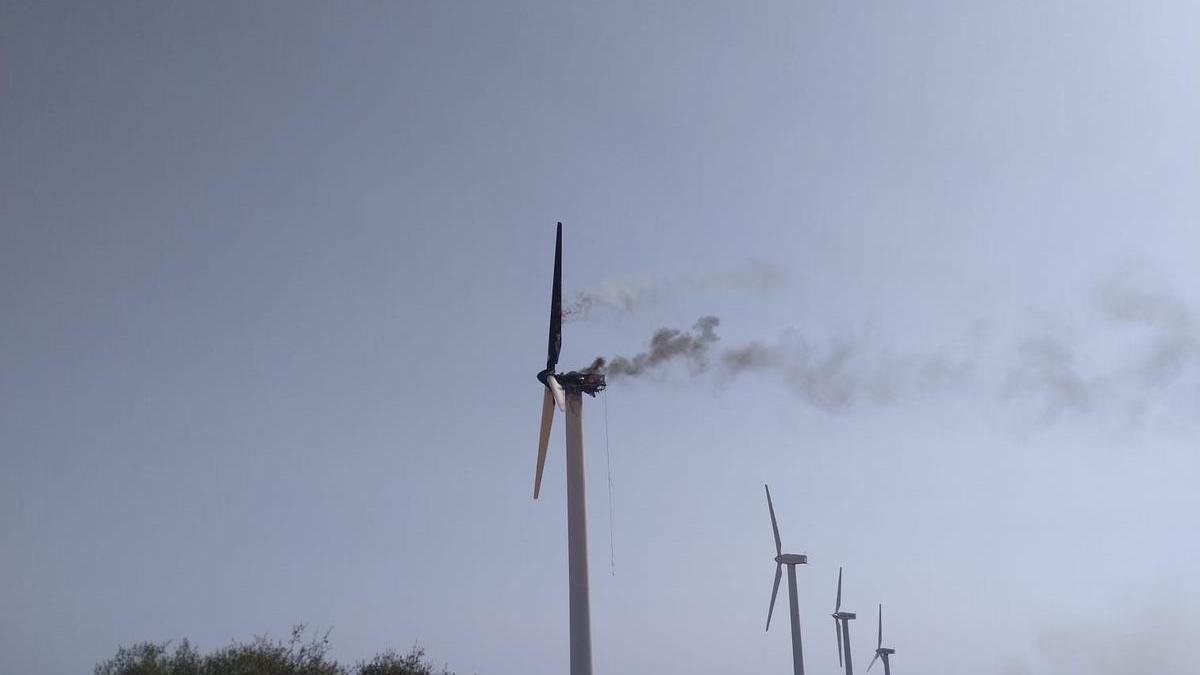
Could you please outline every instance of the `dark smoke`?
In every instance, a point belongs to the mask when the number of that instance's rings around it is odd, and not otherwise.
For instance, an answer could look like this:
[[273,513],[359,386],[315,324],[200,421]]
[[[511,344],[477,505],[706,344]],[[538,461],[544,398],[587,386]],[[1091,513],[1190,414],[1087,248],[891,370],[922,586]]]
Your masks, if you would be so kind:
[[778,375],[789,388],[814,407],[831,411],[846,409],[863,402],[888,403],[917,391],[923,392],[944,388],[963,381],[971,367],[971,363],[942,355],[928,357],[894,356],[876,347],[866,338],[843,337],[815,345],[796,335],[787,336],[775,344],[753,342],[717,351],[719,317],[708,316],[698,319],[690,331],[662,327],[653,334],[648,350],[631,357],[617,356],[607,361],[599,357],[587,370],[603,371],[612,379],[633,378],[664,371],[675,362],[684,362],[691,377],[715,370],[725,381],[750,371]]
[[1046,427],[1070,416],[1088,415],[1119,424],[1140,425],[1144,417],[1154,412],[1178,418],[1177,411],[1194,409],[1200,381],[1200,318],[1186,303],[1172,296],[1120,278],[1099,287],[1097,302],[1083,318],[1084,329],[1062,334],[1042,327],[1014,334],[1011,341],[988,340],[988,331],[976,325],[963,336],[922,352],[896,352],[888,347],[888,341],[868,330],[815,340],[792,331],[772,342],[755,341],[718,349],[720,320],[713,315],[700,318],[689,331],[662,327],[654,333],[645,352],[595,361],[590,369],[605,372],[614,380],[669,372],[674,364],[682,363],[691,377],[713,372],[722,383],[752,372],[777,378],[808,405],[827,411],[843,411],[866,405],[884,405],[947,392],[965,393],[1021,428]]
[[648,350],[631,357],[617,356],[605,363],[600,359],[593,364],[593,368],[604,368],[609,377],[616,379],[623,377],[636,377],[661,368],[675,361],[684,361],[692,375],[697,375],[706,371],[708,367],[708,351],[719,339],[715,331],[720,322],[716,316],[705,316],[697,320],[689,333],[671,328],[659,328],[652,336]]

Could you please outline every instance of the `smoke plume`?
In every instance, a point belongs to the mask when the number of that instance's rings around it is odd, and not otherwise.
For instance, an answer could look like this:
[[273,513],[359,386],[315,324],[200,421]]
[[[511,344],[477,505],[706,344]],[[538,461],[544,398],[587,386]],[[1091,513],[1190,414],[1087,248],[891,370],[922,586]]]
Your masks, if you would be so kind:
[[591,366],[617,380],[677,372],[676,363],[691,377],[712,373],[720,383],[753,373],[777,379],[806,404],[825,411],[842,411],[865,405],[884,405],[941,393],[966,392],[1013,419],[1018,427],[1045,427],[1066,417],[1093,414],[1122,423],[1137,424],[1152,409],[1187,403],[1200,396],[1200,339],[1195,312],[1179,299],[1120,278],[1097,287],[1096,300],[1081,322],[1084,329],[1064,332],[1040,328],[1011,334],[1004,341],[975,329],[923,351],[896,351],[876,332],[865,330],[818,339],[790,330],[775,340],[761,340],[723,346],[717,333],[720,321],[716,316],[703,316],[688,330],[666,327],[655,330],[644,352],[598,360]]
[[1119,623],[1097,622],[1088,625],[1064,626],[1041,631],[1037,638],[1037,647],[1045,667],[1037,670],[1058,675],[1140,675],[1144,673],[1159,673],[1165,675],[1182,675],[1196,671],[1189,639],[1197,630],[1197,615],[1192,604],[1178,597],[1159,606],[1140,608]]
[[808,404],[830,411],[848,408],[865,401],[888,403],[915,391],[932,391],[958,383],[969,371],[971,363],[943,354],[924,356],[891,354],[875,345],[866,336],[844,336],[821,343],[811,342],[791,332],[775,343],[752,342],[720,350],[715,347],[720,339],[716,332],[721,320],[713,315],[697,319],[690,332],[668,327],[654,331],[647,350],[630,357],[616,356],[609,359],[598,358],[589,369],[605,372],[612,379],[633,378],[667,371],[676,363],[682,362],[690,376],[699,376],[714,369],[724,382],[745,373],[758,372],[776,375]]
[[773,264],[762,261],[752,261],[729,269],[667,279],[653,279],[646,277],[629,280],[605,282],[595,288],[578,293],[564,309],[564,316],[572,319],[583,318],[599,310],[621,313],[630,313],[641,306],[661,299],[693,292],[709,293],[721,291],[728,291],[757,296],[766,296],[778,291],[784,286],[784,274]]
[[616,356],[606,363],[600,358],[590,367],[595,370],[602,369],[612,378],[635,377],[660,369],[675,361],[683,361],[692,375],[699,375],[707,370],[709,349],[719,340],[715,331],[720,319],[713,316],[705,316],[696,321],[691,331],[686,332],[671,328],[660,328],[653,334],[647,351],[639,353],[632,357]]

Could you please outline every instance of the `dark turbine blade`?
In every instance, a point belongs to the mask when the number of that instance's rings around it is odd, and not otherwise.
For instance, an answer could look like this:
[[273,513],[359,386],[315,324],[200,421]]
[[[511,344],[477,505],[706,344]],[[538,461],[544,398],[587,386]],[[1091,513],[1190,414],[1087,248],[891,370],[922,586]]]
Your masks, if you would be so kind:
[[878,630],[878,634],[877,649],[882,647],[882,606],[880,603],[879,607]]
[[558,362],[561,346],[561,330],[562,308],[561,296],[562,238],[562,225],[560,221],[557,225],[555,251],[549,331],[547,362],[546,369],[553,371]]

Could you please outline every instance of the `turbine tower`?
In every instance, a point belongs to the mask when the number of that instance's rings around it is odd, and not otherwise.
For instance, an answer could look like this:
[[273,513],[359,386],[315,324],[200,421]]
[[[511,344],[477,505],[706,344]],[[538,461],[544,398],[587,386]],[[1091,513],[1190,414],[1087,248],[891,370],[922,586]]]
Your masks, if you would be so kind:
[[846,675],[853,675],[849,628],[849,621],[856,619],[856,614],[841,611],[842,588],[842,568],[839,566],[839,573],[835,611],[832,615],[836,625],[838,643],[839,665],[844,665]]
[[869,672],[877,660],[882,660],[884,671],[884,675],[891,675],[889,657],[896,652],[894,649],[882,647],[882,607],[880,604],[879,608],[878,631],[877,647],[875,651],[875,656],[871,662],[867,670]]
[[562,223],[557,224],[547,358],[546,367],[536,375],[545,388],[543,401],[533,499],[539,496],[555,406],[565,413],[569,586],[570,650],[570,675],[592,675],[592,668],[586,518],[585,472],[582,419],[582,393],[594,396],[606,386],[603,373],[586,371],[582,372],[555,373],[561,347],[561,319]]
[[764,485],[767,497],[777,554],[775,558],[776,568],[766,627],[768,631],[781,578],[783,565],[787,565],[793,660],[795,675],[803,675],[804,669],[797,594],[795,565],[807,563],[807,556],[803,554],[783,554],[779,531],[768,485]]

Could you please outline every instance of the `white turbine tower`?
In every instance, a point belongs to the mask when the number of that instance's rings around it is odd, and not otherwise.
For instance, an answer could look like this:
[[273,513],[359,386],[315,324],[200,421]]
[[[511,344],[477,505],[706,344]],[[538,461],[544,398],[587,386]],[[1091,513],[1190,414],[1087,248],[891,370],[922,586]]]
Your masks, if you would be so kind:
[[839,566],[839,573],[835,611],[832,615],[837,631],[839,658],[839,665],[844,665],[846,675],[853,675],[849,628],[849,621],[856,619],[856,614],[841,611],[842,588],[842,568]]
[[768,486],[764,485],[766,492],[777,554],[775,558],[776,568],[766,627],[768,631],[782,574],[782,566],[787,565],[793,661],[795,675],[803,675],[804,671],[796,582],[795,565],[807,563],[807,556],[803,554],[783,554],[778,526]]
[[882,647],[882,606],[879,604],[879,611],[877,641],[877,647],[875,651],[875,656],[872,660],[867,670],[869,672],[876,661],[882,659],[884,671],[884,675],[891,675],[890,666],[890,656],[895,653],[895,649]]
[[540,431],[534,489],[534,500],[539,496],[555,405],[566,414],[566,459],[568,538],[570,637],[570,675],[591,675],[592,669],[586,518],[586,506],[582,410],[582,394],[594,395],[605,388],[605,379],[602,373],[582,372],[555,373],[561,347],[561,308],[562,223],[557,224],[548,347],[546,368],[537,374],[537,379],[545,386]]

